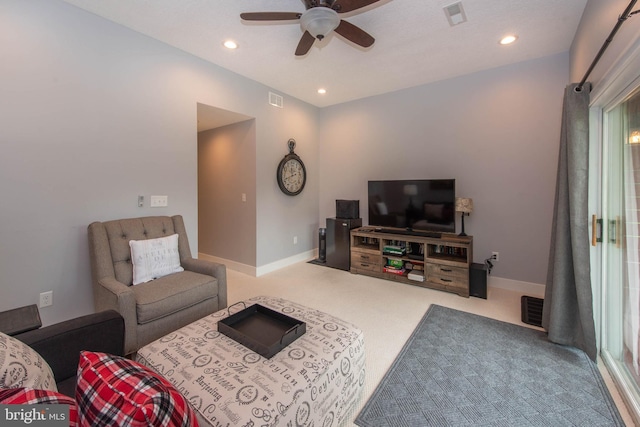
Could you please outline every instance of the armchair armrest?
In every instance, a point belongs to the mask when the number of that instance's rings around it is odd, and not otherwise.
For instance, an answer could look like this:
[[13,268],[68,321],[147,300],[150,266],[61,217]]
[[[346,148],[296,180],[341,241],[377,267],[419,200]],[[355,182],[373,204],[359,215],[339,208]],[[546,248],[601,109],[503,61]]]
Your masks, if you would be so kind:
[[184,269],[190,271],[215,277],[218,281],[218,292],[219,310],[227,306],[227,290],[226,267],[224,264],[217,263],[210,261],[193,258],[186,258],[181,260],[181,264]]
[[133,288],[122,283],[111,277],[103,277],[97,281],[97,286],[94,286],[94,295],[95,307],[96,311],[114,310],[121,314],[124,319],[127,336],[125,344],[125,349],[137,349],[137,329],[138,327],[136,305],[136,298]]
[[51,368],[57,383],[76,376],[80,351],[85,350],[101,352],[122,356],[124,349],[124,322],[121,315],[112,310],[87,315],[16,335],[15,337],[37,351],[47,362]]

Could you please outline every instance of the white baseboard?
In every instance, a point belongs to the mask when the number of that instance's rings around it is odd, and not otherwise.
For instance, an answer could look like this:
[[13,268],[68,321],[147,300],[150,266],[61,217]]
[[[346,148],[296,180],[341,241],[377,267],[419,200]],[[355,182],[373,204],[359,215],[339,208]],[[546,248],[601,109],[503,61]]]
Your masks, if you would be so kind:
[[243,273],[252,276],[256,277],[256,267],[230,260],[206,254],[202,253],[198,254],[199,259],[225,264],[225,266],[229,269]]
[[302,253],[262,266],[256,267],[217,257],[201,253],[199,253],[199,258],[202,259],[225,264],[227,268],[249,275],[256,277],[272,272],[297,263],[308,261],[315,258],[317,254],[317,250],[311,250],[306,252]]
[[524,295],[540,298],[544,298],[545,290],[546,286],[541,284],[533,283],[498,277],[488,275],[488,287],[498,288],[521,293]]
[[[201,253],[199,253],[199,258],[224,264],[230,269],[236,271],[255,277],[258,277],[300,262],[305,262],[317,257],[317,249],[302,253],[259,267],[252,266],[234,261]],[[545,293],[545,285],[498,277],[489,275],[488,278],[488,287],[498,288],[521,293],[524,295],[543,298]]]
[[291,265],[301,262],[305,262],[315,258],[317,251],[311,250],[306,252],[302,253],[280,260],[257,268],[257,272],[256,277],[272,272]]

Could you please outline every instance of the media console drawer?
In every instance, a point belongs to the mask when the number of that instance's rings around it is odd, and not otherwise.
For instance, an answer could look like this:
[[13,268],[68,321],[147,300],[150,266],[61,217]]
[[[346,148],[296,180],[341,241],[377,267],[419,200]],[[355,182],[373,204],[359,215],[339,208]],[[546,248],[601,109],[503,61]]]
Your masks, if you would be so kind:
[[356,251],[352,251],[351,256],[351,268],[355,268],[360,270],[364,270],[376,272],[381,272],[380,256],[374,255],[369,253],[365,253]]
[[468,269],[459,267],[454,267],[436,264],[428,264],[427,271],[428,269],[427,281],[444,287],[447,290],[465,296],[469,296],[469,290]]
[[372,264],[361,262],[359,263],[352,263],[352,264],[351,268],[354,269],[375,272],[381,272],[381,268],[379,264]]
[[352,254],[352,261],[358,263],[362,262],[363,263],[372,263],[379,264],[380,262],[380,256],[369,254],[370,253],[365,253],[353,251]]
[[428,267],[428,276],[440,276],[459,279],[468,279],[468,268],[456,267],[438,264],[429,263],[427,269]]

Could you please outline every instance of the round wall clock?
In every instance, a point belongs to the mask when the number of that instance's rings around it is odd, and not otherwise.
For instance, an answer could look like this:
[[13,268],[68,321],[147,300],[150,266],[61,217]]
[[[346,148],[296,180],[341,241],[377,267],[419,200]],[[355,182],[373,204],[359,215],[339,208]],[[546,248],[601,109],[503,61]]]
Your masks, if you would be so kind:
[[290,139],[288,142],[289,152],[280,162],[277,169],[277,181],[280,188],[283,193],[290,196],[298,195],[303,189],[306,183],[306,170],[304,164],[298,155],[294,154],[294,150],[296,143],[294,139]]

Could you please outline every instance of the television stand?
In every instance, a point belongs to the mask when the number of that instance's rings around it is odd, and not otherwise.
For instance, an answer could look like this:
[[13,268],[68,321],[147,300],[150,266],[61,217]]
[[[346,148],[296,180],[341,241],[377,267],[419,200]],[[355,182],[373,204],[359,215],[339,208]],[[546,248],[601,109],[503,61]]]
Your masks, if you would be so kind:
[[355,274],[361,274],[454,293],[469,298],[469,271],[473,259],[472,252],[473,240],[472,236],[460,236],[448,233],[419,232],[400,229],[395,230],[370,227],[362,227],[351,230],[351,254],[350,271]]

